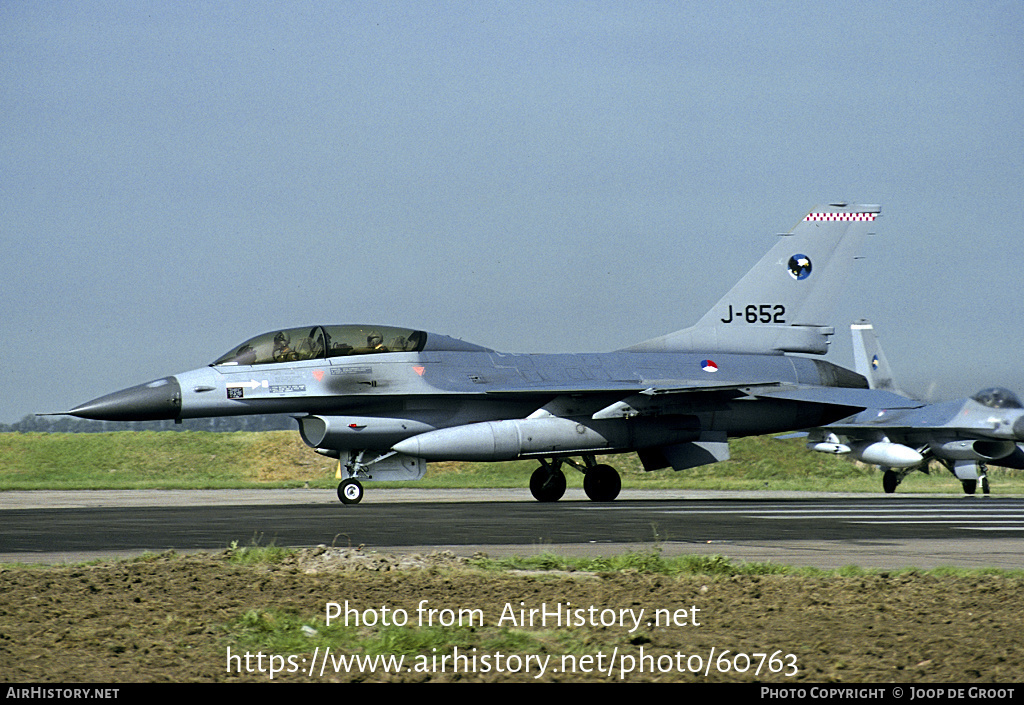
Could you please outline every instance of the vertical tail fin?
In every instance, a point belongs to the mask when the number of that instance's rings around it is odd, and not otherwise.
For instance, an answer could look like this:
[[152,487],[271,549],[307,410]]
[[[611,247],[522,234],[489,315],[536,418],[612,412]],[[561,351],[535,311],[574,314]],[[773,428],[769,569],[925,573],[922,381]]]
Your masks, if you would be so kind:
[[856,371],[867,379],[871,389],[880,389],[902,394],[895,384],[891,370],[875,334],[872,323],[865,319],[861,319],[851,325],[851,330]]
[[879,206],[838,203],[815,208],[787,234],[783,235],[765,256],[694,326],[626,348],[631,351],[674,351],[711,349],[721,352],[754,353],[773,353],[794,352],[824,354],[828,349],[828,337],[835,332],[827,323],[832,303],[848,277],[880,212]]

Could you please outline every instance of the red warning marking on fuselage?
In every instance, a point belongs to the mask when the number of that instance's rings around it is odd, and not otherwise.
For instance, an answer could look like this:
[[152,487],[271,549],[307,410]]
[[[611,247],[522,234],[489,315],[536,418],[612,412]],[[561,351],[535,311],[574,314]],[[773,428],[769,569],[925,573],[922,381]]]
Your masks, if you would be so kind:
[[424,376],[423,375],[425,371],[425,367],[423,366],[414,366],[413,368],[416,373],[420,376]]
[[317,382],[321,381],[325,374],[323,370],[315,370],[311,373]]

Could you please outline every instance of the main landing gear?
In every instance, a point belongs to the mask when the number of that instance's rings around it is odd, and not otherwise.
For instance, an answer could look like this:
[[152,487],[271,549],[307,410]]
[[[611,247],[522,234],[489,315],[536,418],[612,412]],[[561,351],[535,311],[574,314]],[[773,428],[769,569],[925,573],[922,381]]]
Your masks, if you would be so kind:
[[584,492],[593,502],[612,502],[618,495],[621,489],[621,480],[617,471],[611,465],[597,464],[593,455],[583,455],[583,465],[570,458],[554,458],[550,461],[541,459],[541,464],[533,473],[530,480],[530,491],[539,502],[556,502],[563,496],[566,488],[566,478],[560,467],[564,462],[584,474]]
[[[968,480],[960,480],[965,494],[969,495],[973,495],[976,493],[979,482],[977,479],[972,479]],[[990,489],[987,475],[982,475],[980,478],[980,483],[983,495],[990,495]]]
[[[941,463],[956,477],[960,480],[965,495],[974,495],[977,491],[979,483],[983,494],[990,495],[990,489],[986,464],[982,462],[977,462],[973,473],[977,475],[977,479],[961,479],[956,470],[956,464],[952,461],[936,459]],[[897,469],[882,467],[883,472],[882,485],[885,493],[894,493],[897,487],[910,472],[918,470],[928,474],[928,463],[926,462],[921,465],[909,468]]]
[[961,483],[965,495],[974,495],[980,486],[982,493],[986,496],[990,494],[990,489],[987,474],[987,465],[983,460],[955,461],[940,459],[940,461]]

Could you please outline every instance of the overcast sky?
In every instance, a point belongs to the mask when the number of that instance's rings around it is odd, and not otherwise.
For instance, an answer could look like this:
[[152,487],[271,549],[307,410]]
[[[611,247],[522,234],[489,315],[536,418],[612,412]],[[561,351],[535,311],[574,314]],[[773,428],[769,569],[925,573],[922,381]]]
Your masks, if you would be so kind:
[[608,351],[691,325],[813,205],[841,199],[883,205],[878,234],[831,320],[838,330],[829,360],[852,368],[848,324],[861,315],[872,320],[902,386],[939,400],[1000,383],[1024,394],[1021,344],[1024,339],[1024,2],[875,2],[335,2],[331,3],[11,2],[0,3],[0,256],[3,300],[0,423],[32,413],[65,410],[104,393],[207,364],[244,339],[275,328],[321,323],[377,323],[422,328],[509,352]]

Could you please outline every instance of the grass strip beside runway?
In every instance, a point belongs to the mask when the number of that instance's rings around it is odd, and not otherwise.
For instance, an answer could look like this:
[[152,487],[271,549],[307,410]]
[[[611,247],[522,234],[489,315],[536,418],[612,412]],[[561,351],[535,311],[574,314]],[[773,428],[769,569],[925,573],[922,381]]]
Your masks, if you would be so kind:
[[[0,433],[0,490],[61,489],[185,489],[335,487],[336,462],[307,449],[295,432],[285,431],[232,433],[127,431],[89,434]],[[778,440],[764,436],[731,440],[732,460],[679,472],[668,470],[644,473],[635,454],[608,456],[603,460],[620,470],[625,488],[669,489],[806,490],[845,492],[880,492],[881,473],[875,468],[856,463],[844,457],[809,452],[801,439]],[[527,486],[537,461],[519,461],[496,463],[430,463],[426,477],[418,483],[378,483],[378,486],[434,488],[506,488]],[[962,492],[960,484],[944,469],[934,463],[930,475],[914,472],[901,484],[899,492]],[[1024,471],[989,468],[993,489],[1002,495],[1024,492]],[[566,474],[570,488],[582,486],[582,475],[567,467]]]

